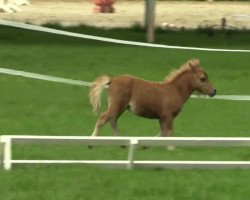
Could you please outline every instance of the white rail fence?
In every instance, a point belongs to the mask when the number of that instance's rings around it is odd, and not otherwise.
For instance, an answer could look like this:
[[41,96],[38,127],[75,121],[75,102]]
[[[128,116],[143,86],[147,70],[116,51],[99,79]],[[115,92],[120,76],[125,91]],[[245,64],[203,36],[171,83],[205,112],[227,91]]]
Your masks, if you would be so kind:
[[[223,169],[246,168],[250,168],[250,161],[165,161],[135,160],[135,152],[138,146],[145,146],[149,147],[156,146],[170,146],[172,145],[177,147],[181,146],[204,147],[250,147],[250,138],[242,137],[170,137],[172,138],[164,137],[100,137],[78,136],[35,136],[13,135],[4,135],[0,137],[2,155],[1,158],[1,163],[5,170],[10,170],[13,164],[81,164],[96,165],[109,167],[133,169],[134,168],[177,168],[181,169],[200,168],[208,168],[212,169],[217,168]],[[31,144],[29,143],[62,144],[78,144],[94,146],[102,146],[106,145],[111,146],[128,146],[128,156],[127,160],[12,160],[12,144]]]

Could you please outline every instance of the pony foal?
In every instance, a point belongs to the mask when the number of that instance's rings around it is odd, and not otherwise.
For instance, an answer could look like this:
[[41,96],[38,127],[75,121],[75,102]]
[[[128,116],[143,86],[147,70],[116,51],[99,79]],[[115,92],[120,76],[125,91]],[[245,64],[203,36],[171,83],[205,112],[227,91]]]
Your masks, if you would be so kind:
[[194,91],[197,91],[212,97],[216,94],[216,90],[209,81],[208,76],[204,69],[200,66],[200,62],[197,58],[189,61],[166,77],[164,82],[153,82],[127,75],[123,75],[112,78],[108,76],[99,76],[93,83],[89,95],[91,104],[92,104],[94,113],[100,109],[100,100],[102,92],[105,87],[108,87],[108,108],[106,112],[101,113],[93,131],[92,136],[98,136],[101,129],[107,122],[110,122],[114,135],[119,136],[120,132],[117,126],[117,120],[124,111],[127,110],[139,116],[159,120],[160,128],[160,134],[157,136],[173,136],[173,119],[179,114],[182,109],[183,105],[189,98]]

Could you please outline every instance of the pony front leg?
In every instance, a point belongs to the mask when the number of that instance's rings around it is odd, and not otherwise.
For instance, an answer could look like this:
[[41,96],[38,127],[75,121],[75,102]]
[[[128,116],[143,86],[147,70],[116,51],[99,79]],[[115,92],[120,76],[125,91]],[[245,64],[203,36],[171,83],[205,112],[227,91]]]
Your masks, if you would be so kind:
[[158,136],[164,137],[168,136],[169,137],[173,136],[173,117],[167,117],[169,118],[164,118],[159,120],[161,132],[160,133]]
[[[167,117],[169,118],[160,119],[159,123],[160,122],[161,133],[157,136],[165,137],[167,136],[168,137],[172,137],[173,135],[173,117],[171,116]],[[173,145],[168,145],[168,150],[174,150],[175,148],[175,146]]]

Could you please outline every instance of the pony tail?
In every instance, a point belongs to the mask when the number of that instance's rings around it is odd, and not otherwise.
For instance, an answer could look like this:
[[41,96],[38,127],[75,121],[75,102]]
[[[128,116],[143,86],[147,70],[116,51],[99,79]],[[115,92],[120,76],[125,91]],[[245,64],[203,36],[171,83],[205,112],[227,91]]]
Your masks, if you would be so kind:
[[101,104],[100,105],[100,101],[103,89],[109,84],[111,83],[111,78],[108,76],[104,75],[99,77],[92,83],[91,88],[89,94],[90,102],[92,106],[93,110],[93,112],[98,112]]

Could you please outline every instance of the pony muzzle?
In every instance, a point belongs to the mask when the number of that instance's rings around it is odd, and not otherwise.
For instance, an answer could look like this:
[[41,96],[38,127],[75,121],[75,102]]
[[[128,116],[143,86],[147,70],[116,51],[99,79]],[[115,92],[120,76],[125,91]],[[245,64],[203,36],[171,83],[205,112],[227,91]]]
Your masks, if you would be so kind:
[[214,89],[210,92],[209,96],[212,97],[214,97],[216,95],[217,91],[218,90]]

